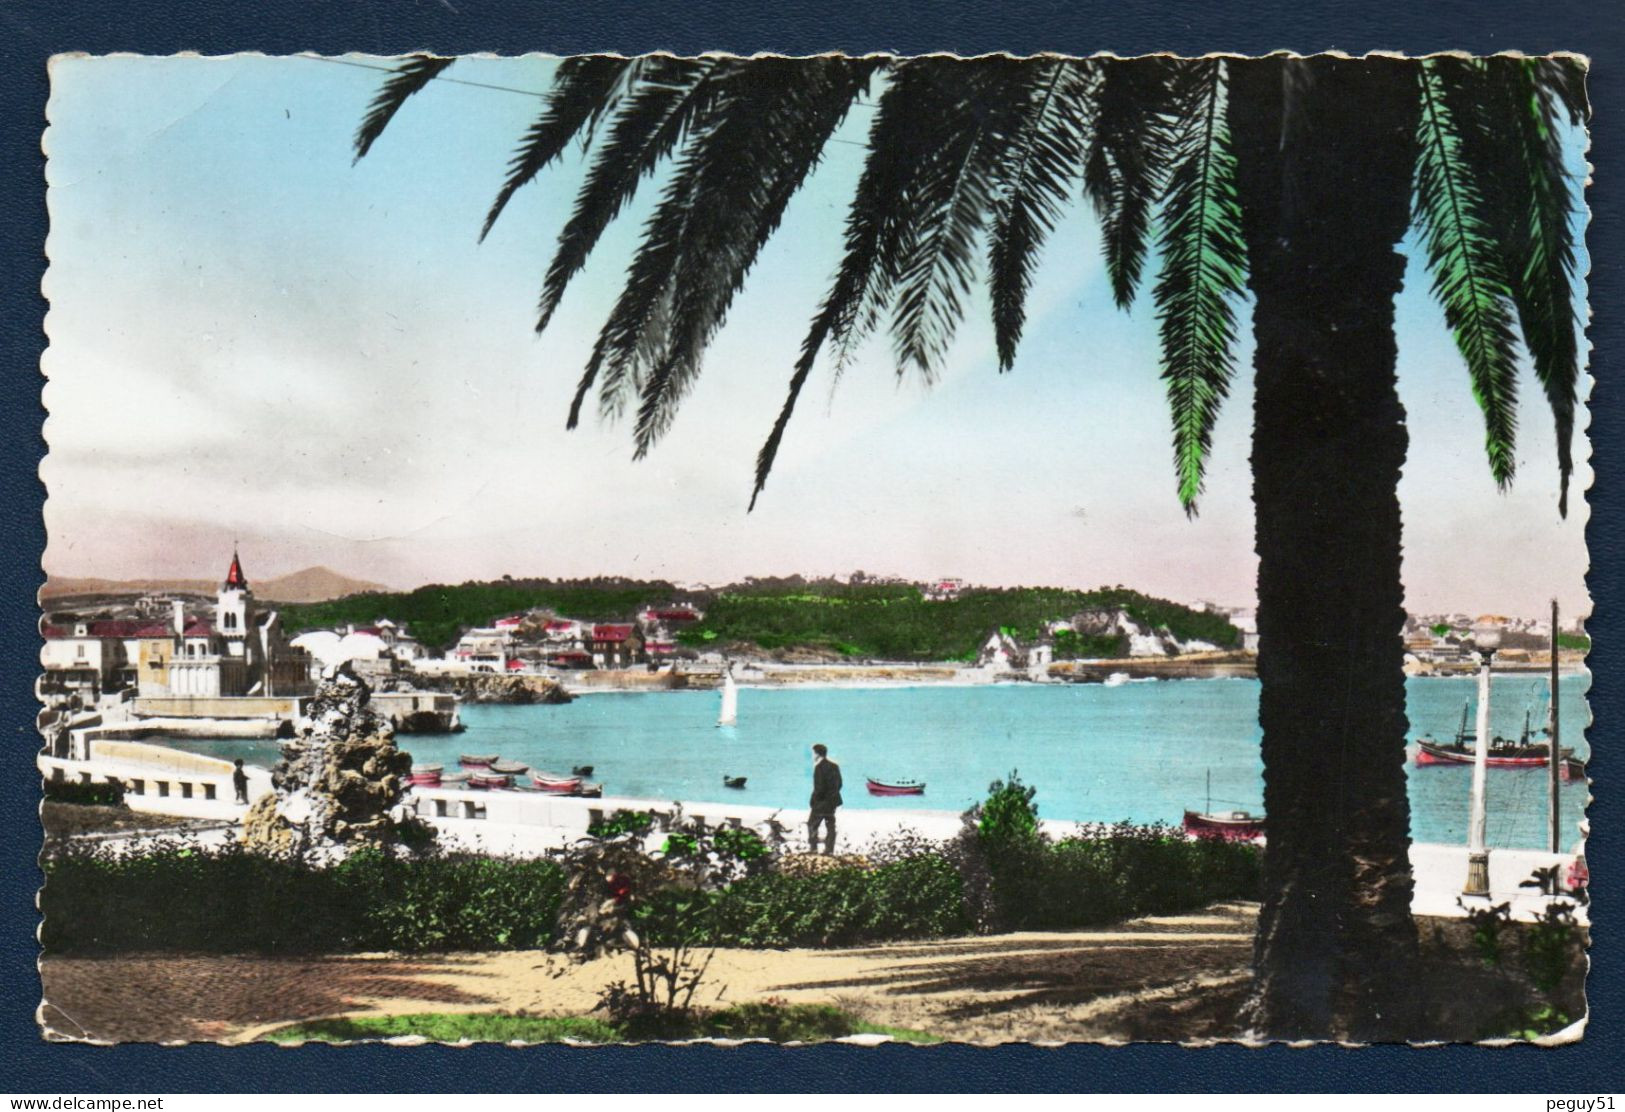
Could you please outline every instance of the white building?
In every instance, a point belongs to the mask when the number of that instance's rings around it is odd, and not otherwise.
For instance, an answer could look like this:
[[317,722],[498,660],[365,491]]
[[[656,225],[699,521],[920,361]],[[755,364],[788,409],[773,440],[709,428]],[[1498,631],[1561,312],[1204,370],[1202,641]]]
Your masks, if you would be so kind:
[[277,612],[258,609],[236,553],[210,616],[188,615],[183,600],[171,600],[169,621],[148,618],[87,620],[45,628],[41,657],[45,687],[99,693],[133,688],[142,696],[219,696],[308,694],[311,689],[308,655],[288,645]]
[[512,630],[507,628],[488,627],[471,629],[462,636],[447,657],[459,662],[471,671],[487,671],[505,674],[512,647]]
[[183,603],[175,603],[171,649],[166,660],[159,646],[143,641],[144,665],[139,670],[138,683],[141,695],[220,696],[308,694],[312,689],[309,655],[289,644],[276,611],[258,609],[236,551],[223,584],[218,593],[213,619],[185,616]]

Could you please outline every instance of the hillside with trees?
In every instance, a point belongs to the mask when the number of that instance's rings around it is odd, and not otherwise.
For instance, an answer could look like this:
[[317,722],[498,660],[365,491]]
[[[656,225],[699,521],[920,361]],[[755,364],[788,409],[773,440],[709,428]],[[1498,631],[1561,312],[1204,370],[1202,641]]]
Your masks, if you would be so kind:
[[1231,648],[1240,645],[1240,634],[1224,615],[1196,610],[1119,586],[1088,591],[1041,588],[969,589],[950,599],[930,600],[914,584],[811,580],[795,577],[747,580],[715,590],[683,590],[668,582],[605,578],[561,581],[536,579],[426,586],[407,593],[374,592],[321,603],[285,607],[284,616],[290,631],[368,624],[384,615],[405,625],[427,647],[446,648],[466,629],[486,625],[504,615],[539,609],[586,621],[631,621],[644,606],[689,602],[704,612],[704,620],[679,634],[680,642],[693,648],[751,643],[765,651],[798,648],[834,651],[846,656],[906,660],[972,660],[992,630],[1003,629],[1022,641],[1038,639],[1047,622],[1086,616],[1077,631],[1059,630],[1054,638],[1057,659],[1127,656],[1129,637],[1114,626],[1119,612],[1147,631],[1165,630],[1173,639]]

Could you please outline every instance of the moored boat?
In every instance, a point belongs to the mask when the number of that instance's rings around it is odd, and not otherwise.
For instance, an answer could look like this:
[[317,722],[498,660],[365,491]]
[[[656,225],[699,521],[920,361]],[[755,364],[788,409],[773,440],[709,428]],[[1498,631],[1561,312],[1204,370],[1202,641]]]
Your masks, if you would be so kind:
[[593,774],[594,769],[594,765],[581,765],[573,766],[571,770],[573,776],[588,777]]
[[424,765],[413,764],[407,778],[408,784],[415,786],[437,786],[443,782],[443,766],[434,764]]
[[926,787],[924,782],[906,780],[902,781],[884,782],[871,778],[867,778],[867,789],[870,794],[876,796],[912,796],[923,795]]
[[[1522,736],[1516,741],[1502,737],[1494,737],[1487,747],[1486,768],[1544,768],[1549,763],[1551,747],[1549,735],[1539,741],[1531,730],[1530,715],[1526,712]],[[1476,732],[1467,729],[1468,705],[1464,704],[1461,721],[1454,740],[1448,743],[1436,741],[1429,735],[1417,739],[1414,763],[1420,767],[1439,765],[1472,765],[1475,761]],[[1572,749],[1560,748],[1559,757],[1566,762],[1574,760]],[[1565,775],[1572,775],[1566,763],[1563,770]]]
[[446,787],[466,787],[471,777],[468,772],[455,772],[442,775],[439,781],[439,786]]
[[578,791],[582,786],[583,780],[577,776],[566,777],[536,772],[531,772],[531,784],[539,790],[557,794],[572,794]]
[[[1549,746],[1543,742],[1525,746],[1505,739],[1498,738],[1491,742],[1486,758],[1487,768],[1541,768],[1547,765],[1549,758]],[[1418,766],[1443,765],[1473,765],[1475,758],[1474,748],[1470,745],[1443,744],[1426,739],[1418,739],[1414,763]],[[1570,754],[1565,750],[1563,755],[1566,759]]]
[[500,755],[471,755],[465,754],[460,757],[460,763],[464,768],[477,769],[488,768],[500,759]]
[[1191,837],[1232,841],[1246,841],[1261,838],[1265,831],[1265,817],[1243,810],[1215,813],[1203,813],[1185,810],[1183,822],[1184,829]]
[[743,776],[729,776],[725,774],[723,778],[723,787],[734,789],[744,789],[746,785],[747,777]]
[[1213,798],[1211,792],[1211,769],[1206,774],[1206,808],[1200,812],[1187,809],[1183,813],[1183,828],[1189,837],[1202,839],[1232,841],[1250,841],[1262,838],[1265,832],[1265,816],[1240,809],[1215,813],[1212,808]]
[[519,762],[503,760],[499,760],[494,762],[489,766],[492,772],[512,776],[521,775],[530,770],[529,766]]
[[491,773],[481,774],[476,773],[469,776],[468,787],[479,789],[494,790],[506,789],[513,787],[513,781],[510,776]]

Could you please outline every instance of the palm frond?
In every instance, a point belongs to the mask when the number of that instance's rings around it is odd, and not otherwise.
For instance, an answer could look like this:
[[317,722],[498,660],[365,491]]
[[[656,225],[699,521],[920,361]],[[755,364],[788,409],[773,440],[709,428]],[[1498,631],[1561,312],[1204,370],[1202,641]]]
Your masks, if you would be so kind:
[[[886,311],[901,299],[896,295],[900,281],[924,279],[929,292],[933,276],[955,280],[955,266],[970,268],[968,255],[949,260],[940,271],[933,267],[943,249],[965,241],[963,235],[933,241],[925,229],[927,219],[965,222],[963,208],[954,204],[954,151],[964,172],[967,146],[974,148],[987,106],[967,87],[992,70],[987,59],[966,60],[934,56],[895,61],[871,122],[865,164],[848,211],[842,259],[830,289],[809,327],[777,420],[757,458],[752,508],[764,487],[800,393],[825,343],[836,347],[837,372]],[[928,293],[914,296],[914,319],[893,332],[923,352],[942,336],[920,327],[946,309]],[[991,188],[987,166],[978,166],[978,191]]]
[[1487,455],[1493,477],[1503,489],[1515,473],[1516,387],[1515,339],[1511,322],[1511,295],[1498,242],[1472,160],[1465,153],[1463,136],[1446,97],[1448,59],[1425,59],[1419,68],[1420,111],[1415,180],[1415,215],[1424,235],[1427,260],[1433,275],[1433,288],[1468,368],[1473,391],[1485,417]]
[[956,73],[925,72],[933,101],[928,108],[936,124],[931,145],[915,162],[908,192],[908,217],[891,274],[895,288],[892,333],[899,375],[912,363],[929,382],[963,315],[962,299],[976,275],[978,242],[993,198],[998,168],[1006,157],[1015,123],[1030,101],[1031,65],[1008,57],[949,62]]
[[1571,126],[1580,126],[1591,115],[1586,90],[1587,65],[1580,56],[1569,54],[1557,54],[1524,60],[1535,83],[1537,93],[1547,104],[1544,115],[1554,120],[1560,112]]
[[869,154],[849,211],[845,255],[832,293],[849,292],[850,302],[837,297],[829,334],[837,349],[837,376],[849,362],[852,354],[892,306],[897,283],[915,253],[930,206],[942,198],[928,190],[932,181],[941,184],[944,152],[963,149],[967,135],[975,132],[983,106],[965,98],[965,83],[974,78],[982,61],[933,56],[894,62],[886,89],[879,101],[868,138]]
[[481,228],[479,239],[484,240],[514,194],[561,154],[576,136],[591,127],[605,113],[613,110],[617,101],[616,90],[635,63],[629,59],[596,55],[570,58],[561,63],[544,111],[526,133],[509,166],[508,174]]
[[[714,100],[716,75],[740,63],[729,59],[686,59],[656,57],[646,59],[633,88],[626,93],[590,166],[545,277],[538,309],[537,332],[545,329],[572,278],[580,271],[605,229],[633,197],[639,185],[678,146],[696,120],[703,119]],[[584,380],[582,393],[591,388],[591,380]]]
[[1085,163],[1084,187],[1100,219],[1108,274],[1117,306],[1126,309],[1132,302],[1143,270],[1153,209],[1164,188],[1166,154],[1174,145],[1167,103],[1177,64],[1168,58],[1150,57],[1126,60],[1110,59],[1099,62],[1103,69],[1092,141]]
[[660,204],[646,223],[640,244],[630,264],[622,290],[595,343],[589,362],[572,401],[567,424],[571,429],[577,424],[581,407],[596,380],[598,386],[600,419],[615,420],[624,409],[628,393],[641,386],[649,368],[662,360],[667,347],[675,291],[672,275],[682,250],[684,228],[693,210],[693,176],[679,172],[667,185]]
[[1233,348],[1237,328],[1231,299],[1241,292],[1245,279],[1246,255],[1235,178],[1235,158],[1226,121],[1224,62],[1204,59],[1182,66],[1173,93],[1182,124],[1174,137],[1160,239],[1162,269],[1155,292],[1163,352],[1163,376],[1173,416],[1173,443],[1179,497],[1188,514],[1194,514],[1211,445],[1211,432],[1234,373]]
[[1565,167],[1558,111],[1567,111],[1572,123],[1584,112],[1583,84],[1570,91],[1569,81],[1572,71],[1567,59],[1518,59],[1515,71],[1514,127],[1522,152],[1520,167],[1528,184],[1525,201],[1517,214],[1508,267],[1524,339],[1555,420],[1560,480],[1559,513],[1566,517],[1569,485],[1573,469],[1572,446],[1579,375],[1579,344],[1574,306],[1576,271],[1571,219],[1579,191]]
[[457,59],[450,57],[439,57],[427,55],[415,55],[403,62],[386,79],[370,104],[354,139],[355,162],[364,157],[408,98],[419,91]]
[[641,457],[669,427],[677,406],[699,374],[703,352],[722,325],[758,254],[778,227],[788,203],[820,160],[825,146],[880,63],[866,59],[826,58],[813,60],[757,59],[730,78],[727,110],[686,148],[681,174],[691,197],[672,276],[672,325],[663,354],[644,381],[635,437],[636,454]]
[[758,453],[749,510],[753,510],[767,480],[798,398],[824,345],[832,340],[838,347],[853,348],[885,305],[901,233],[901,206],[918,149],[920,113],[916,106],[926,58],[893,64],[888,84],[877,105],[868,135],[868,153],[847,214],[842,259],[829,292],[823,299],[806,334],[775,424]]
[[1006,142],[1008,160],[999,166],[989,236],[988,273],[1000,370],[1010,370],[1025,322],[1025,302],[1044,242],[1053,230],[1081,172],[1092,113],[1090,98],[1096,67],[1083,60],[1060,59],[1027,65],[1027,95]]

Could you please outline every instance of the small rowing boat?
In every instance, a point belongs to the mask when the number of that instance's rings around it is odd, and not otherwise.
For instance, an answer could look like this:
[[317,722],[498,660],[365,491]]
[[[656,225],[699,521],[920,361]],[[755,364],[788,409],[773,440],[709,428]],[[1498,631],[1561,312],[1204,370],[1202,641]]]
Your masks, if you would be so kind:
[[582,777],[588,777],[592,775],[594,770],[594,766],[589,764],[587,765],[578,765],[571,768],[572,775]]
[[869,794],[876,796],[914,796],[923,795],[925,790],[925,782],[907,780],[891,782],[884,782],[869,778],[866,783]]
[[494,762],[489,766],[492,772],[505,775],[514,776],[521,775],[530,770],[529,766],[520,762],[501,760]]
[[583,782],[581,778],[576,776],[566,777],[544,773],[532,772],[531,777],[532,785],[539,790],[556,794],[573,794],[581,788]]
[[415,786],[439,786],[443,781],[443,766],[432,764],[428,765],[413,765],[407,779],[408,784]]
[[465,754],[460,757],[460,763],[464,768],[477,769],[488,768],[500,759],[500,755],[469,755]]
[[723,775],[723,787],[733,789],[744,789],[746,785],[747,777],[743,776],[733,776]]

